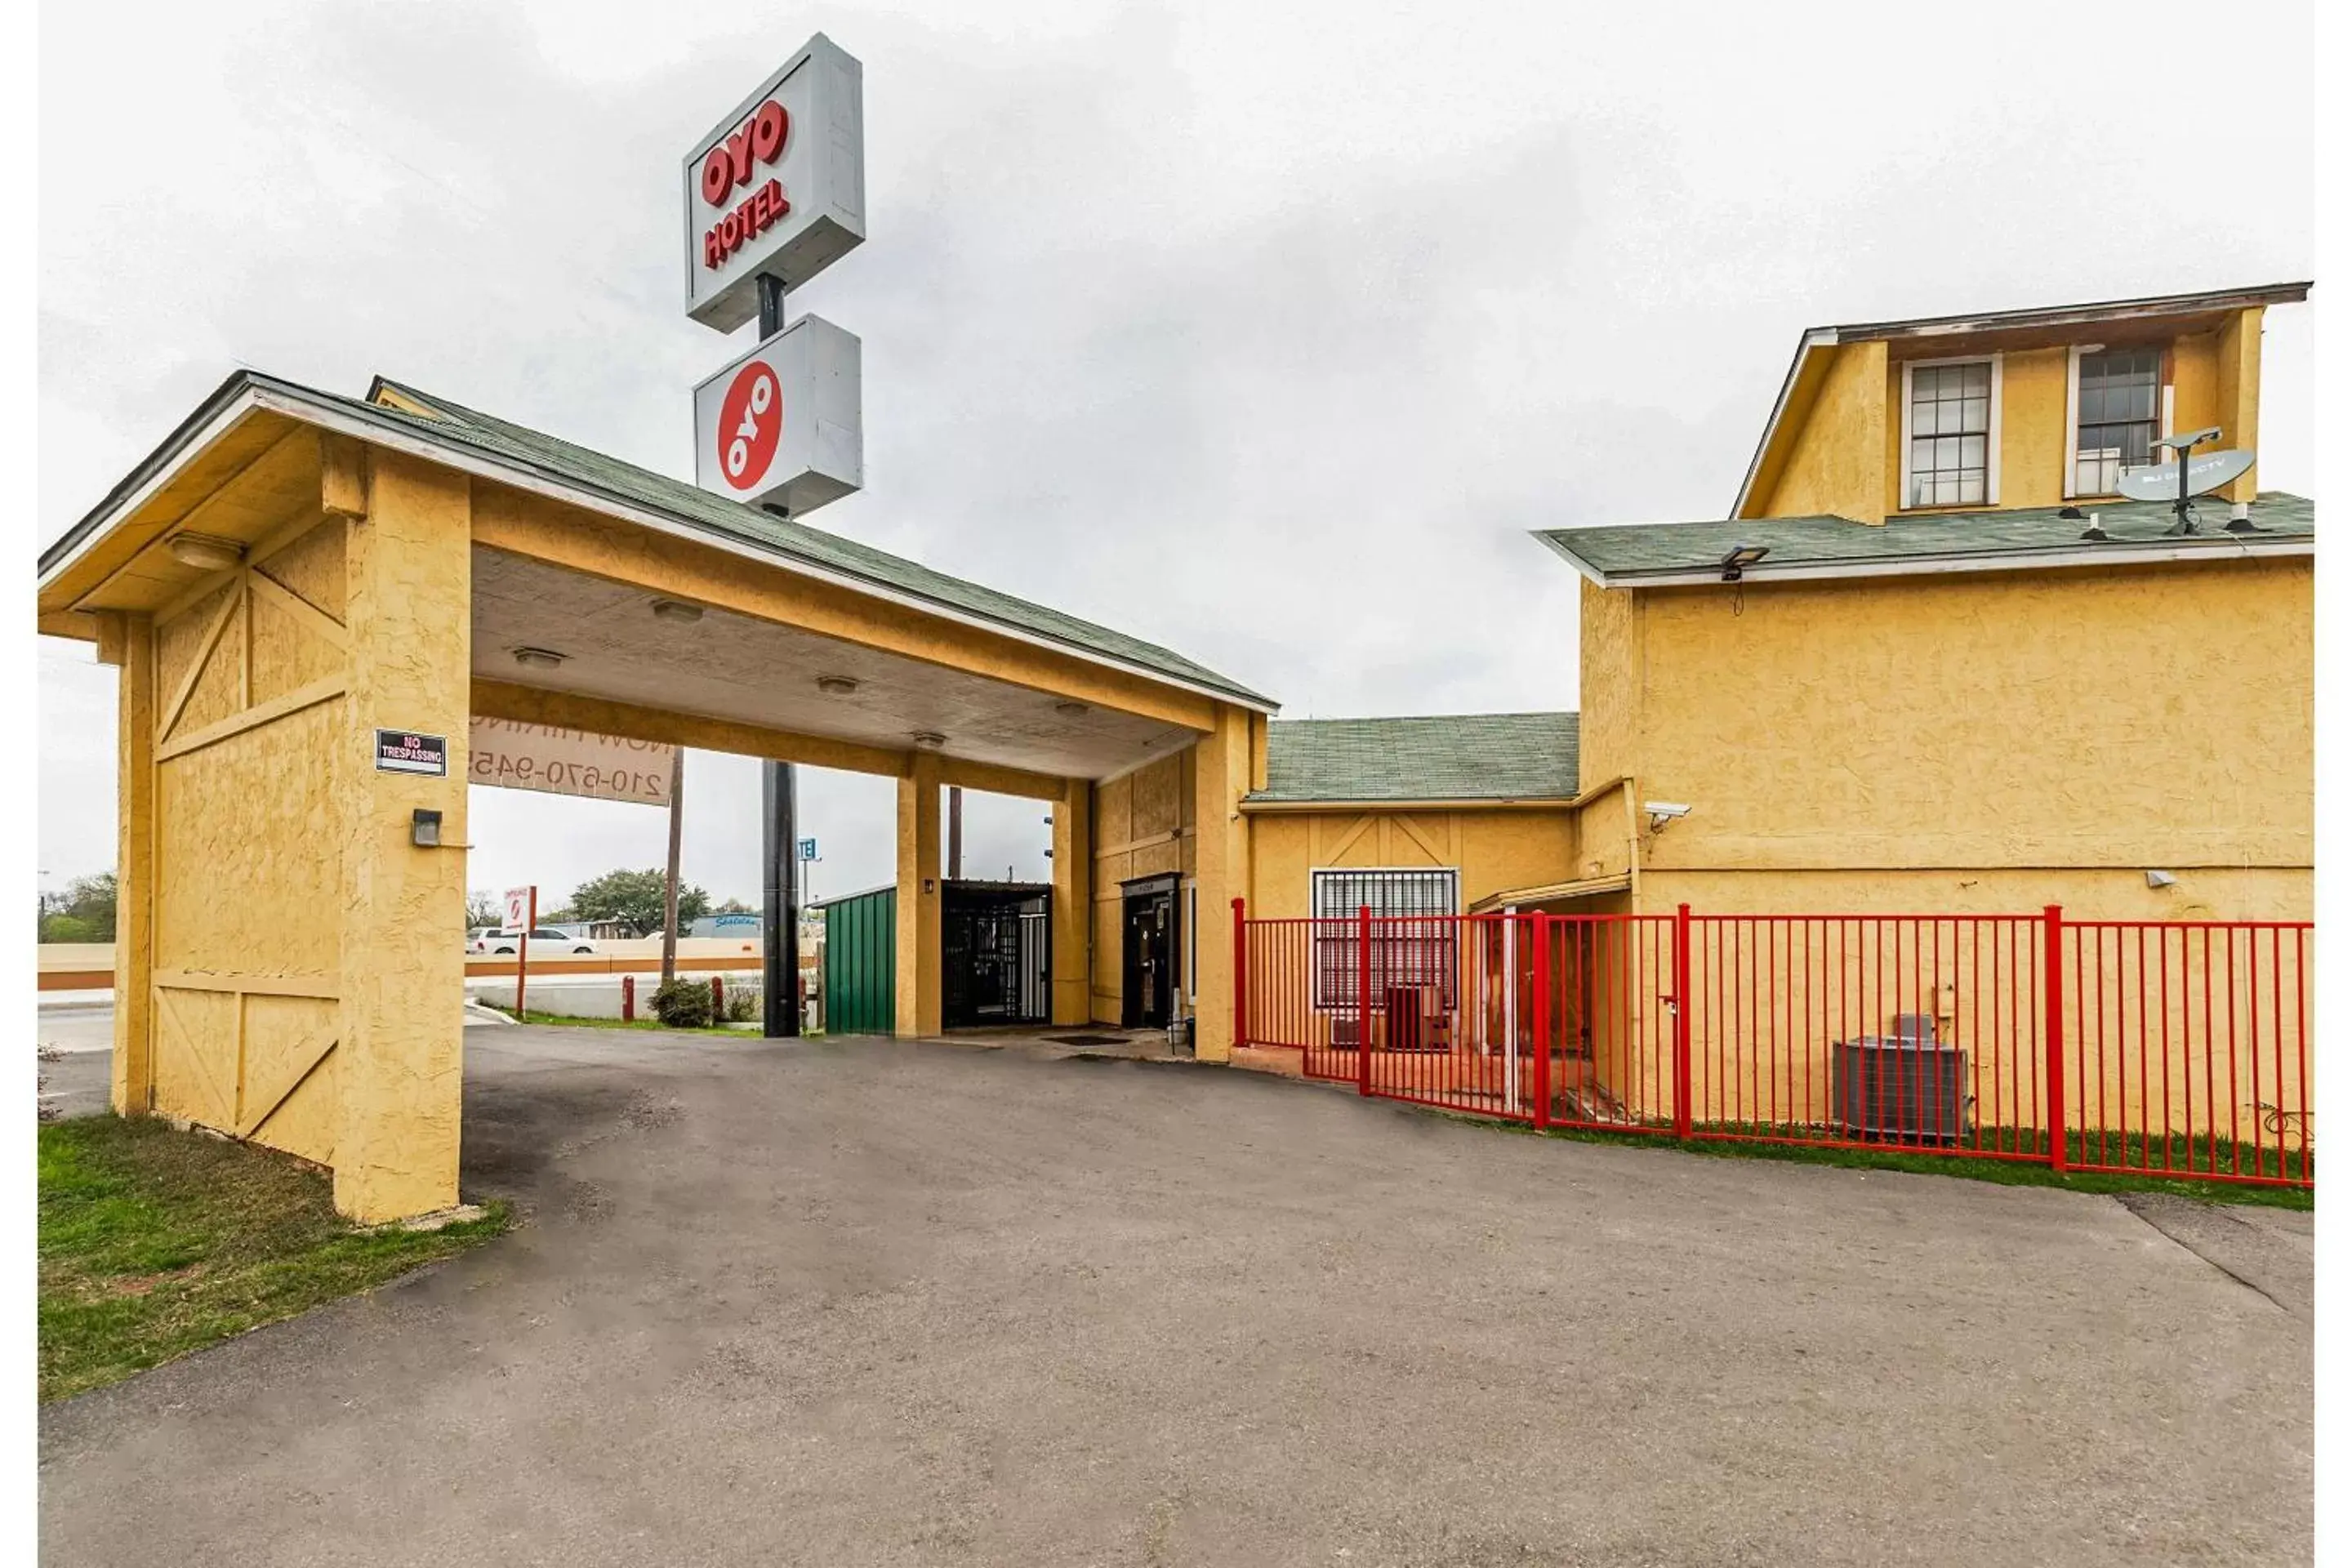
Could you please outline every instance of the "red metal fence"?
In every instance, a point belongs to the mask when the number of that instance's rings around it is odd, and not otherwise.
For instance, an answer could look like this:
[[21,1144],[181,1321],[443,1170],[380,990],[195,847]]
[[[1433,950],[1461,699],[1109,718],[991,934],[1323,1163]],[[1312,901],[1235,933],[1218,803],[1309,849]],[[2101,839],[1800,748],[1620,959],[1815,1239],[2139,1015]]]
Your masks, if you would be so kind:
[[2055,906],[2037,915],[1600,915],[1515,914],[1251,920],[1235,901],[1236,1041],[1299,1050],[1307,1077],[1353,1082],[1360,1092],[1549,1126],[1945,1153],[2214,1180],[2312,1185],[2312,928],[2309,923],[2068,921]]

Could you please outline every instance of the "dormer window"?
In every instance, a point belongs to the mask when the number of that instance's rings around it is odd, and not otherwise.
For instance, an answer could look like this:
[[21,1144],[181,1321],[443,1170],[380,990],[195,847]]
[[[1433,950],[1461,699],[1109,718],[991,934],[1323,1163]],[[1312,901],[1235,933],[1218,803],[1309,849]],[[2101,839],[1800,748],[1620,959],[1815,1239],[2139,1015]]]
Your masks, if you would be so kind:
[[2111,350],[2092,346],[2074,350],[2066,496],[2074,498],[2117,494],[2121,469],[2152,462],[2152,444],[2160,434],[2161,349],[2153,347]]
[[1992,505],[1998,502],[2000,360],[1999,355],[1965,359],[1906,362],[1903,371],[1902,496],[1906,508]]

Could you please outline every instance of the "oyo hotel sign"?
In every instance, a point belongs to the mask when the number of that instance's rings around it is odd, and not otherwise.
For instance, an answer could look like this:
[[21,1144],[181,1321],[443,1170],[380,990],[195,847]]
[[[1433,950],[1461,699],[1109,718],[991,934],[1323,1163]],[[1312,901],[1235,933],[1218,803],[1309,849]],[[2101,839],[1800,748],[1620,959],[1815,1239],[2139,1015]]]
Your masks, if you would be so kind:
[[859,339],[818,317],[803,316],[698,386],[694,394],[697,484],[721,496],[799,515],[856,490],[863,485]]
[[683,163],[686,225],[687,314],[719,331],[733,331],[757,315],[757,279],[763,274],[797,288],[860,243],[865,237],[861,65],[819,33],[695,146]]

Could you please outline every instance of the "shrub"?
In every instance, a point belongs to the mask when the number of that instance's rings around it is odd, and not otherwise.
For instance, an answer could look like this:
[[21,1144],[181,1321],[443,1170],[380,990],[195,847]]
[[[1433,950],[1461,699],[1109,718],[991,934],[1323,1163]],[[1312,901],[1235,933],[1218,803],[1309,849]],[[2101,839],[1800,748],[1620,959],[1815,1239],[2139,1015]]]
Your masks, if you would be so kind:
[[712,1021],[712,993],[708,980],[680,977],[656,987],[651,998],[652,1009],[662,1024],[672,1028],[706,1028]]
[[726,985],[724,1016],[728,1022],[749,1022],[760,1017],[760,993],[756,987],[744,984]]

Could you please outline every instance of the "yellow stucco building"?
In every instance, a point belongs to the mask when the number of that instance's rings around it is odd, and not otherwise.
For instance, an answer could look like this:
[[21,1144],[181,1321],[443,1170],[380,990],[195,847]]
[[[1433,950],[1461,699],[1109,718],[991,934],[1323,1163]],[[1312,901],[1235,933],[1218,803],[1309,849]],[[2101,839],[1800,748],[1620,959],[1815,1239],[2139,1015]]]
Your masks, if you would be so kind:
[[[1823,329],[1806,334],[1728,521],[1553,530],[1540,536],[1584,577],[1578,711],[1283,722],[1271,699],[1169,650],[741,505],[415,389],[383,381],[355,400],[247,372],[232,377],[39,562],[39,629],[91,641],[121,673],[115,1107],[193,1121],[332,1166],[338,1206],[370,1220],[441,1208],[457,1198],[467,723],[488,716],[877,773],[898,780],[897,1029],[927,1037],[940,1029],[940,791],[950,784],[1046,801],[1054,813],[1052,1020],[1148,1026],[1190,1018],[1202,1058],[1233,1058],[1237,904],[1258,919],[1543,909],[1582,912],[1993,910],[2162,918],[2308,917],[2312,863],[2312,506],[2242,477],[2179,533],[2166,508],[2115,500],[2116,477],[2167,433],[2211,424],[2235,447],[2257,441],[2262,311],[2305,295],[2302,285],[2070,309]],[[445,769],[387,768],[384,735],[444,742]]]
[[[1587,788],[1624,779],[1634,801],[1689,807],[1683,816],[1638,816],[1626,908],[1734,911],[2030,910],[2055,901],[2084,919],[2309,919],[2313,858],[2313,508],[2306,499],[2259,490],[2254,471],[2198,501],[2194,532],[2179,532],[2168,506],[2117,498],[2118,470],[2161,457],[2151,444],[2173,433],[2219,426],[2222,447],[2256,447],[2263,310],[2306,297],[2296,284],[2089,306],[1815,329],[1806,333],[1727,521],[1550,530],[1539,536],[1581,574],[1581,773]],[[1586,837],[1599,843],[1627,820],[1621,804],[1601,799],[1580,808]]]

